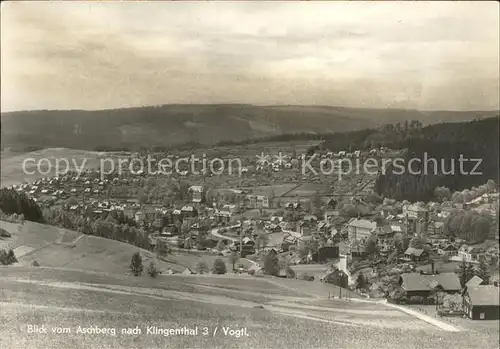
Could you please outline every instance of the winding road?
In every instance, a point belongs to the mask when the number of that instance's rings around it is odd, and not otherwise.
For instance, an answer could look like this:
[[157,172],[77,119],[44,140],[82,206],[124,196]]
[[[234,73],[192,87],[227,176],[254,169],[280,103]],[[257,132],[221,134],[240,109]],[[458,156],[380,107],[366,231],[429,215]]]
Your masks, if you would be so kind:
[[240,227],[240,225],[238,224],[227,227],[218,227],[211,230],[210,233],[213,236],[221,239],[228,240],[235,242],[239,241],[239,238],[236,238],[223,235],[218,232],[222,229],[231,229]]

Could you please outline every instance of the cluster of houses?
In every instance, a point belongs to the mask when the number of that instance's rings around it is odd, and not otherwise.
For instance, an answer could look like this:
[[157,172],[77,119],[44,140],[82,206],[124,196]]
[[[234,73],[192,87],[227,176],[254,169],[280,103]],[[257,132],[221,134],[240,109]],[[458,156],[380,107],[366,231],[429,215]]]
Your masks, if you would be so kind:
[[[498,258],[498,248],[483,250],[475,246],[467,246],[463,240],[449,238],[443,234],[443,218],[439,218],[439,212],[433,220],[428,209],[419,205],[408,204],[403,207],[403,213],[396,215],[386,214],[384,224],[365,218],[353,218],[348,221],[343,220],[334,210],[326,210],[322,220],[314,215],[306,214],[296,221],[286,221],[283,216],[273,216],[261,219],[265,222],[264,230],[271,234],[278,233],[279,239],[271,246],[285,253],[292,246],[297,246],[302,242],[314,240],[321,241],[322,246],[338,245],[348,260],[365,257],[367,253],[367,242],[370,237],[376,236],[378,255],[387,259],[398,257],[401,262],[426,262],[430,251],[453,260],[476,263],[482,258]],[[163,207],[141,206],[136,203],[113,204],[108,201],[94,203],[94,211],[97,215],[112,211],[122,211],[126,217],[133,219],[140,225],[158,227],[165,226],[165,219],[172,223],[193,220],[207,219],[212,221],[214,226],[231,224],[241,208],[270,208],[270,197],[266,195],[256,194],[237,189],[217,189],[211,192],[212,197],[217,196],[211,205],[204,200],[206,193],[202,185],[194,185],[189,188],[189,203],[176,207]],[[396,252],[394,237],[398,232],[411,237],[417,235],[425,236],[425,248],[417,248],[409,247],[401,256]],[[284,211],[303,211],[302,204],[298,201],[284,203]],[[78,210],[78,206],[71,206],[69,210]]]
[[[108,185],[112,183],[116,184],[120,179],[115,177],[113,180],[99,178],[99,173],[91,170],[82,171],[81,177],[74,174],[69,174],[59,177],[44,177],[33,182],[10,186],[10,189],[25,193],[36,201],[51,201],[79,196],[92,197],[99,196],[104,193]],[[123,181],[130,181],[127,179],[121,179]]]
[[259,159],[257,162],[255,167],[256,171],[271,170],[275,172],[279,172],[282,168],[286,169],[297,168],[300,159],[299,157],[293,158],[288,155],[283,155],[279,157],[265,159]]
[[[211,190],[207,196],[206,204],[210,206],[219,205],[231,205],[235,207],[235,209],[249,209],[272,208],[272,195],[269,193],[252,193],[242,189],[224,188]],[[193,197],[193,202],[196,202],[194,196]]]
[[[423,237],[425,248],[408,248],[403,255],[402,260],[419,262],[427,260],[430,251],[441,256],[446,256],[450,261],[464,261],[477,264],[482,257],[488,261],[499,256],[497,247],[492,247],[486,250],[476,246],[469,246],[463,239],[446,236],[443,231],[444,223],[449,211],[445,208],[439,213],[431,215],[427,208],[416,204],[403,205],[403,213],[396,215],[385,215],[386,225],[378,226],[376,222],[369,219],[353,218],[346,225],[350,241],[361,241],[361,248],[358,243],[357,249],[363,254],[364,241],[374,234],[377,238],[379,250],[382,256],[386,256],[394,249],[393,238],[396,233],[404,233],[410,238],[416,236]],[[497,193],[493,193],[492,197],[498,197]]]
[[430,304],[441,303],[443,299],[438,299],[439,294],[460,294],[462,298],[463,312],[466,316],[473,320],[498,320],[500,317],[500,300],[499,295],[500,289],[496,281],[493,285],[489,285],[476,275],[471,279],[462,287],[458,275],[452,272],[446,273],[440,273],[433,270],[429,273],[404,273],[399,278],[399,284],[404,293],[407,298],[414,297],[421,297],[424,303]]
[[337,152],[327,151],[322,152],[321,157],[324,158],[355,158],[373,156],[383,156],[389,154],[392,150],[386,147],[381,147],[379,148],[374,148],[367,151],[355,150],[351,151],[343,150]]

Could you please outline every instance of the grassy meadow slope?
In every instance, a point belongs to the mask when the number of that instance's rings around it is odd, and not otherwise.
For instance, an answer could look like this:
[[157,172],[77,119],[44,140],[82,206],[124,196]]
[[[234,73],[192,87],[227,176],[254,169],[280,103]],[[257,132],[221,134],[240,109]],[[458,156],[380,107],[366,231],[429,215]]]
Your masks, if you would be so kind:
[[114,147],[136,147],[160,145],[164,146],[192,141],[204,144],[211,144],[224,140],[234,141],[289,133],[310,132],[338,132],[354,130],[407,120],[419,120],[425,124],[446,121],[461,121],[494,114],[490,112],[450,112],[442,111],[424,112],[413,110],[385,109],[363,109],[321,106],[261,106],[231,104],[227,105],[172,105],[96,111],[71,110],[67,111],[29,111],[2,113],[2,148],[25,149],[31,147],[45,148],[58,147],[92,150],[99,146]]
[[185,267],[177,264],[156,260],[156,256],[152,252],[138,248],[132,245],[100,237],[86,235],[52,226],[29,222],[25,222],[23,225],[0,221],[0,227],[11,233],[13,237],[0,240],[0,248],[6,249],[10,248],[14,249],[20,265],[29,265],[36,260],[41,266],[54,267],[60,267],[118,273],[127,273],[132,254],[137,251],[141,252],[145,266],[153,259],[161,270],[171,268],[178,271],[183,271]]
[[[441,348],[494,348],[499,345],[496,331],[473,330],[457,327],[458,332],[451,332],[376,301],[363,300],[353,294],[350,300],[328,299],[329,295],[338,295],[338,286],[306,281],[244,275],[160,275],[154,279],[145,274],[135,277],[128,272],[128,263],[133,252],[140,250],[145,264],[155,257],[152,253],[124,243],[30,222],[21,225],[0,221],[0,227],[11,233],[13,237],[0,240],[0,248],[14,248],[20,262],[10,266],[0,266],[0,348],[36,348],[59,347],[84,348],[161,348],[167,346],[171,348],[202,347],[223,348],[331,347],[333,342],[338,348],[400,348],[404,342],[404,348],[434,348],[438,343]],[[195,265],[198,260],[207,260],[215,256],[180,254],[169,255],[168,261],[156,261],[160,269],[172,268],[181,271],[184,267],[180,263]],[[165,336],[146,334],[146,326],[154,326],[162,328],[199,327],[197,336]],[[115,328],[118,332],[115,336],[102,334],[87,335],[75,333],[78,326],[89,327]],[[225,336],[222,331],[222,325],[236,329],[247,328],[248,336],[238,337]],[[49,334],[27,334],[27,324],[49,327]],[[120,333],[121,328],[135,328],[138,325],[143,334],[129,335]],[[70,328],[71,333],[56,334],[50,333],[52,325]],[[42,266],[31,267],[32,260],[37,260]],[[203,335],[202,327],[210,328],[209,335]],[[213,331],[217,325],[219,330],[214,336]]]
[[[323,347],[356,348],[420,348],[473,348],[477,347],[492,348],[498,345],[498,339],[482,333],[466,332],[448,332],[395,309],[373,302],[369,303],[335,300],[317,300],[305,297],[278,301],[256,296],[253,300],[246,299],[245,294],[229,293],[223,288],[215,291],[193,288],[174,276],[161,276],[157,278],[104,275],[78,271],[42,268],[0,267],[0,347],[5,348],[35,348],[60,347],[83,348],[132,348],[145,347],[152,348],[221,347],[242,348],[300,348]],[[199,327],[198,335],[192,336],[166,336],[146,334],[146,326],[154,326],[162,328]],[[87,327],[116,328],[116,336],[103,334],[85,335],[76,333],[77,326]],[[246,328],[248,336],[237,337],[225,336],[222,331],[222,325],[235,329]],[[48,334],[28,334],[26,324],[43,325],[50,329]],[[129,335],[120,333],[122,328],[135,328],[138,325],[143,334]],[[56,334],[50,333],[53,326],[69,327],[72,333]],[[208,327],[209,335],[203,335],[203,327]],[[257,289],[261,280],[253,277]],[[215,326],[219,330],[214,334]]]
[[[157,259],[155,253],[121,242],[95,236],[84,235],[77,232],[63,229],[53,226],[30,222],[25,222],[23,225],[0,221],[0,227],[12,234],[11,238],[0,239],[0,249],[13,249],[19,261],[19,265],[29,266],[35,260],[42,266],[76,269],[124,274],[129,274],[128,264],[129,265],[133,252],[140,251],[143,258],[143,262],[146,267],[153,259],[160,271],[171,269],[177,272],[181,272],[188,268],[195,269],[198,262],[203,261],[210,267],[217,258],[222,258],[229,267],[227,257],[220,257],[205,253],[173,252],[164,259]],[[243,259],[239,263],[250,266],[250,262]]]

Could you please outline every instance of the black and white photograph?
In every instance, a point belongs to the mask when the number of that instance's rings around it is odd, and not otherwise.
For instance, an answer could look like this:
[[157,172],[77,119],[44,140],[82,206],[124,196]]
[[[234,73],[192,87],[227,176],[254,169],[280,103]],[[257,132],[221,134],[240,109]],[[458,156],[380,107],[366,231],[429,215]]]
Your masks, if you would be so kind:
[[500,91],[500,3],[489,1],[8,1],[1,3],[0,304],[0,349],[156,349],[227,348],[260,349],[290,348],[375,349],[500,349],[499,185]]

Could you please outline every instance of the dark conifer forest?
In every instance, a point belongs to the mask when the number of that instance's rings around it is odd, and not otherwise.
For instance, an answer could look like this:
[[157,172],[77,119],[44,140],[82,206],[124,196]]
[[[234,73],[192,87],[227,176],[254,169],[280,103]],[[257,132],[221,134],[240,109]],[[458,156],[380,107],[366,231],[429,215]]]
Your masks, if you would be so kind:
[[34,201],[25,194],[16,192],[15,190],[3,188],[4,189],[0,189],[0,210],[5,214],[11,215],[14,214],[23,215],[26,220],[43,223],[44,221],[42,212],[40,208],[35,201]]
[[[434,199],[434,189],[438,186],[448,187],[452,192],[480,185],[491,179],[498,183],[499,173],[499,118],[495,117],[463,123],[451,123],[437,124],[411,131],[404,139],[389,140],[383,144],[391,148],[407,148],[408,150],[404,164],[406,171],[400,175],[401,170],[391,165],[385,173],[379,176],[375,188],[378,194],[398,200],[421,201],[428,201]],[[410,159],[417,159],[421,161],[413,161],[412,170],[421,174],[410,174],[407,170]],[[459,162],[460,157],[464,158],[462,169]],[[427,160],[427,170],[425,171],[424,160]]]

